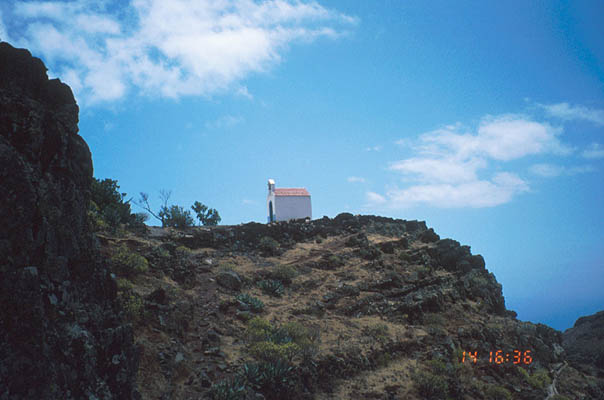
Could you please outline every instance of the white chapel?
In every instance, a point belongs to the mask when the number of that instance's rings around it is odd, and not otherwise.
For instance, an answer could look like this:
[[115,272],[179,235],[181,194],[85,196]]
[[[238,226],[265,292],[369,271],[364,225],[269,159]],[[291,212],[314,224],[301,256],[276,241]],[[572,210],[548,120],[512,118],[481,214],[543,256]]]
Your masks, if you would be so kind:
[[309,192],[304,188],[275,188],[275,181],[269,178],[268,183],[267,210],[267,222],[284,221],[293,219],[308,218],[312,219],[311,200]]

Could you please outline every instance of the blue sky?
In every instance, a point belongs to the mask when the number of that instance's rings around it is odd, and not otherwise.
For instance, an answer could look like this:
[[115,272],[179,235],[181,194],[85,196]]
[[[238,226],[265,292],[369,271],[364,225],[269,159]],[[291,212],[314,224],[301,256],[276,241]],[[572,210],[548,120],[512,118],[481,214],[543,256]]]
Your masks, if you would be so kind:
[[443,237],[452,237],[485,256],[487,267],[503,285],[507,307],[517,311],[520,319],[546,323],[560,330],[570,327],[577,317],[604,309],[604,227],[604,53],[603,2],[361,1],[186,1],[136,0],[128,2],[100,1],[55,2],[5,1],[0,4],[0,39],[28,49],[46,63],[51,77],[59,77],[73,88],[80,107],[80,132],[91,147],[96,177],[116,179],[130,197],[146,191],[157,208],[159,189],[172,190],[171,202],[188,207],[196,200],[218,209],[225,225],[266,220],[266,180],[273,177],[279,187],[306,187],[311,193],[314,219],[346,212],[425,220]]

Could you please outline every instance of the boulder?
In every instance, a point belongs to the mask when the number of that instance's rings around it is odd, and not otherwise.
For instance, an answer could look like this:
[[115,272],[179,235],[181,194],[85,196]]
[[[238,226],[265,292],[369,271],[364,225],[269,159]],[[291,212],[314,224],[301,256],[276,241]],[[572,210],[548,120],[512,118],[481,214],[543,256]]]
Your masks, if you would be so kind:
[[216,276],[216,280],[218,284],[222,286],[231,290],[235,290],[239,291],[242,285],[242,281],[239,275],[234,271],[222,271]]

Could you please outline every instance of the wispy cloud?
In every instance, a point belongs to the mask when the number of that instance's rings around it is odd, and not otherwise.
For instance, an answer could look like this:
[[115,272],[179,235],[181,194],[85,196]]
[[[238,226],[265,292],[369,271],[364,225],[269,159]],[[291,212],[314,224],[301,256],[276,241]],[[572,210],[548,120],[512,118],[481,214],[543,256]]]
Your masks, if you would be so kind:
[[[191,95],[207,95],[228,91],[247,97],[251,96],[245,87],[238,84],[251,73],[263,73],[281,61],[283,52],[294,42],[312,42],[320,37],[337,38],[357,23],[356,18],[326,8],[315,2],[276,0],[253,1],[245,0],[222,1],[200,0],[133,0],[108,9],[105,2],[15,2],[10,16],[12,23],[27,27],[16,44],[28,47],[33,53],[42,55],[51,70],[73,87],[79,99],[93,101],[107,101],[122,98],[133,89],[151,96],[176,97]],[[7,32],[0,22],[0,36]]]
[[567,167],[567,166],[558,165],[543,163],[535,164],[530,167],[530,172],[536,175],[549,178],[564,175],[570,176],[583,173],[593,172],[594,168],[588,165]]
[[7,30],[4,24],[3,19],[3,14],[1,9],[0,12],[0,40],[7,41],[8,39]]
[[258,202],[253,200],[247,199],[243,199],[241,203],[244,205],[257,205],[258,203]]
[[366,195],[367,200],[369,204],[368,203],[369,206],[382,205],[386,203],[387,202],[386,198],[379,194],[374,192],[367,192]]
[[206,129],[216,129],[229,128],[238,125],[244,121],[243,117],[230,115],[224,115],[213,121],[209,121],[204,124]]
[[377,145],[375,146],[368,147],[367,146],[366,151],[373,151],[377,152],[381,151],[382,147],[383,146]]
[[529,190],[529,184],[515,173],[508,171],[489,172],[489,165],[496,164],[500,165],[525,157],[543,154],[567,155],[573,151],[559,140],[562,129],[543,122],[539,122],[523,115],[485,116],[473,132],[460,124],[450,125],[421,135],[413,147],[417,156],[389,163],[389,169],[402,174],[402,181],[411,185],[404,188],[392,188],[386,191],[385,196],[376,193],[366,194],[370,205],[397,209],[423,205],[445,208],[460,207],[492,207],[509,202],[517,195]]
[[353,183],[358,182],[362,183],[366,182],[365,178],[361,177],[353,176],[351,176],[347,178],[347,181]]
[[604,146],[598,143],[593,143],[589,146],[590,147],[582,152],[582,156],[585,158],[591,159],[600,158],[604,158]]
[[367,196],[371,206],[386,206],[392,209],[399,209],[412,207],[421,204],[441,208],[451,208],[472,207],[476,208],[497,206],[508,202],[516,195],[528,190],[528,184],[513,173],[497,173],[491,180],[473,180],[456,184],[444,183],[415,185],[405,189],[391,189],[386,194],[386,198],[376,193]]
[[604,110],[590,108],[578,105],[570,105],[569,103],[563,102],[564,103],[550,104],[537,104],[542,108],[551,116],[565,120],[583,120],[591,122],[597,125],[604,125]]

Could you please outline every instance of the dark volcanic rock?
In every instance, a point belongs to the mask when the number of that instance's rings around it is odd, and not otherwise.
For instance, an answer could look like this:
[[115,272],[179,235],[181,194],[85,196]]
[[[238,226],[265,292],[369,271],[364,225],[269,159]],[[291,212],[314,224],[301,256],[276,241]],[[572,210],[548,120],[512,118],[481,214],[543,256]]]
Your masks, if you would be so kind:
[[604,370],[604,310],[592,315],[582,317],[577,320],[572,328],[566,330],[563,334],[563,346],[567,353],[570,360],[576,363],[585,364]]
[[87,213],[92,175],[92,164],[90,152],[84,140],[77,134],[78,108],[69,87],[57,80],[48,80],[45,65],[26,50],[13,48],[3,41],[0,45],[0,192],[3,198],[0,213],[0,336],[0,399],[73,399],[77,398],[122,399],[132,398],[136,359],[131,327],[122,324],[116,300],[116,285],[100,258],[88,225]]
[[240,276],[236,272],[232,271],[224,271],[219,273],[216,277],[217,283],[226,288],[233,290],[238,290],[242,287],[242,282]]

